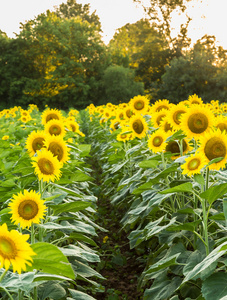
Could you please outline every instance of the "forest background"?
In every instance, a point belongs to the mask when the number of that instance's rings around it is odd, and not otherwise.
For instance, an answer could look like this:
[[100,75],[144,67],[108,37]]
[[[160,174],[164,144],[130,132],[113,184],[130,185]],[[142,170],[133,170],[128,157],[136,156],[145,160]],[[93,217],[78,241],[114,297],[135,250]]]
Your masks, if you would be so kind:
[[[149,5],[146,9],[146,17],[132,24],[128,24],[118,29],[108,45],[104,44],[101,34],[102,30],[99,17],[96,12],[90,13],[90,4],[83,5],[74,0],[69,0],[56,7],[54,11],[48,10],[31,20],[21,24],[20,33],[14,38],[9,38],[6,33],[0,30],[0,110],[17,105],[24,107],[31,103],[36,104],[42,110],[46,105],[60,109],[67,109],[71,108],[82,109],[90,104],[99,105],[109,102],[116,104],[126,102],[136,95],[147,95],[152,103],[159,99],[169,99],[173,104],[187,99],[189,95],[196,94],[206,102],[213,100],[226,101],[227,95],[227,50],[217,45],[215,36],[204,35],[192,45],[188,33],[188,27],[192,18],[186,14],[186,8],[190,0],[149,0]],[[186,22],[180,26],[180,31],[176,37],[172,37],[170,24],[172,15],[175,11],[186,15]]]

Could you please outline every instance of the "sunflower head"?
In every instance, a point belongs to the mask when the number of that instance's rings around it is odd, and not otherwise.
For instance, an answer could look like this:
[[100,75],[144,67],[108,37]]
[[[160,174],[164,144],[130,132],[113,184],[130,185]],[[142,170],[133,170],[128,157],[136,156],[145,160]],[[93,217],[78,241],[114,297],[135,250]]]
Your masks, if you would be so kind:
[[30,191],[24,190],[24,193],[20,192],[19,194],[15,195],[13,195],[13,198],[9,206],[11,209],[11,213],[12,215],[11,220],[16,224],[20,224],[20,227],[23,228],[29,227],[33,224],[32,223],[36,224],[40,223],[40,220],[44,218],[46,207],[43,200],[41,200],[40,194],[32,190]]
[[63,165],[62,162],[59,162],[58,157],[54,156],[52,152],[44,148],[37,152],[37,156],[36,157],[32,157],[32,164],[35,169],[35,174],[38,175],[39,180],[43,180],[45,182],[54,181],[59,179],[61,175],[61,169]]
[[65,131],[65,127],[63,121],[55,119],[51,119],[53,120],[48,121],[48,123],[46,123],[45,128],[45,133],[52,135],[58,135],[62,137],[64,136],[66,132]]
[[136,115],[132,117],[129,122],[129,131],[132,131],[135,136],[141,139],[141,138],[145,137],[148,130],[148,125],[147,123],[143,117],[139,115]]
[[39,150],[44,147],[44,143],[47,136],[44,131],[35,131],[31,132],[26,141],[26,147],[28,151],[30,156],[32,156]]
[[181,129],[181,118],[182,114],[186,113],[187,111],[187,106],[186,108],[185,104],[180,103],[176,105],[173,105],[167,113],[167,118],[172,127],[177,130]]
[[197,153],[191,155],[185,159],[185,162],[182,166],[181,164],[182,171],[183,169],[182,174],[187,174],[185,175],[191,176],[195,174],[199,174],[202,168],[204,168],[206,164],[206,160],[202,154],[201,153]]
[[139,95],[140,96],[136,96],[130,100],[129,105],[133,112],[141,114],[146,114],[147,111],[149,106],[149,99],[147,97]]
[[42,124],[44,125],[49,122],[49,121],[54,119],[55,120],[61,120],[62,122],[63,117],[61,111],[60,111],[56,109],[51,109],[49,108],[47,109],[43,112],[41,116],[42,118]]
[[30,235],[23,235],[15,230],[8,231],[6,223],[5,223],[0,226],[0,267],[3,268],[3,267],[7,270],[12,266],[14,272],[18,272],[20,275],[22,271],[26,271],[26,265],[31,266],[32,256],[36,255],[27,241]]
[[[182,152],[182,154],[185,154],[191,150],[192,150],[192,148],[189,144],[187,138],[186,140],[185,138],[180,141],[178,140],[172,140],[168,141],[168,142],[165,149],[166,152],[170,152],[174,155],[170,158],[174,159],[178,158]],[[182,147],[182,151],[181,148],[180,147]]]
[[68,161],[69,159],[69,149],[67,146],[67,145],[61,136],[57,136],[53,135],[52,136],[48,136],[44,144],[47,149],[52,152],[53,155],[57,157],[60,162],[64,163]]
[[153,105],[152,104],[150,108],[150,112],[153,116],[153,113],[160,112],[158,111],[165,110],[169,110],[171,107],[171,103],[170,105],[169,100],[165,99],[161,100],[156,101]]
[[226,164],[227,154],[227,137],[225,133],[226,132],[221,132],[219,129],[215,131],[210,131],[205,134],[204,137],[201,138],[200,142],[200,146],[198,149],[199,152],[203,153],[208,163],[212,160],[216,158],[222,158],[219,162],[211,164],[209,167],[211,169],[218,170],[224,168]]
[[169,136],[167,132],[166,133],[163,129],[159,129],[152,133],[152,134],[148,139],[148,145],[149,149],[153,151],[154,153],[163,152],[165,150],[167,142],[166,144],[166,140],[168,136]]
[[197,140],[201,138],[214,124],[214,116],[212,112],[209,108],[204,105],[200,106],[201,105],[192,105],[187,111],[186,113],[182,114],[181,119],[181,128],[188,137],[189,138],[193,138]]
[[163,110],[156,112],[152,114],[152,118],[151,120],[153,124],[153,125],[155,128],[159,128],[161,124],[161,123],[165,118],[167,114],[167,110]]
[[197,96],[199,95],[193,94],[195,95],[191,95],[188,97],[188,101],[187,101],[189,105],[202,105],[203,103],[202,99]]

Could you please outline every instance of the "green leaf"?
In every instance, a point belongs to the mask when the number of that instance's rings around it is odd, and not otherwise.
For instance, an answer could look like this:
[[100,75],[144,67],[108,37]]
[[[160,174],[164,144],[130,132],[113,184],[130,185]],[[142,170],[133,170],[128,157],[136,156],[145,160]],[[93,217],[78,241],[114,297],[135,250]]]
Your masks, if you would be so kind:
[[155,272],[168,267],[174,265],[178,265],[178,262],[177,264],[176,260],[181,253],[177,253],[177,254],[171,256],[164,259],[159,260],[158,262],[150,266],[146,272],[145,273],[145,274],[149,274],[150,273]]
[[140,168],[156,168],[159,163],[159,161],[157,160],[146,160],[142,161],[138,164]]
[[49,282],[45,282],[47,283],[44,283],[38,287],[38,299],[40,300],[51,299],[58,300],[63,298],[64,296],[65,298],[66,293],[65,289],[58,283],[53,282],[50,284]]
[[144,295],[144,300],[149,300],[153,299],[158,300],[162,300],[169,299],[174,293],[177,290],[181,283],[181,279],[178,277],[173,277],[171,280],[165,279],[166,280],[154,281],[150,289],[146,289]]
[[95,300],[95,298],[80,291],[69,289],[69,291],[73,299],[80,300]]
[[63,212],[76,212],[84,209],[92,205],[90,204],[92,203],[81,201],[73,201],[75,202],[65,203],[59,205],[53,206],[55,205],[51,205],[49,206],[53,209],[53,213],[56,215],[59,214]]
[[225,194],[227,193],[227,183],[222,183],[224,184],[218,184],[220,185],[213,186],[209,188],[204,192],[200,194],[200,196],[208,201],[210,205],[216,200],[219,198],[220,198]]
[[227,199],[225,199],[227,198],[223,199],[223,210],[225,218],[226,221],[227,219]]
[[181,192],[191,192],[192,190],[192,183],[188,182],[186,183],[184,183],[179,185],[172,188],[167,189],[159,192],[159,193],[164,194],[172,193]]
[[33,256],[33,262],[32,266],[27,267],[27,270],[30,271],[34,270],[34,269],[42,271],[47,273],[54,274],[67,277],[72,279],[76,278],[74,273],[70,263],[69,263],[67,258],[55,245],[47,243],[41,242],[40,243],[36,243],[31,245],[31,246],[33,250],[37,255]]
[[202,287],[202,293],[205,299],[208,300],[227,299],[227,273],[222,272],[218,272],[218,273],[213,274],[210,276],[203,282]]
[[143,184],[137,187],[137,188],[133,190],[132,194],[137,195],[138,195],[147,190],[150,190],[153,185],[153,182],[147,182]]
[[224,243],[220,245],[211,252],[208,256],[195,266],[192,270],[188,272],[184,279],[182,283],[184,283],[194,278],[203,271],[204,271],[209,268],[212,263],[217,262],[220,257],[226,253],[226,251],[225,247],[227,247],[227,242]]
[[205,182],[204,178],[202,174],[194,174],[193,179],[194,177],[195,182],[199,183],[202,187],[203,186],[205,185]]

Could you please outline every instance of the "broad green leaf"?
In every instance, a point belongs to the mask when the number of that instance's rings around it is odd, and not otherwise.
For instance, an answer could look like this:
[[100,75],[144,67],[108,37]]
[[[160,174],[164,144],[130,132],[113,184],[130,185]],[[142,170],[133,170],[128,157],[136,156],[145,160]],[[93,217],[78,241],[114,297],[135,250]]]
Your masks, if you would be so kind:
[[67,277],[53,274],[44,273],[40,272],[34,275],[34,278],[33,282],[40,281],[53,281],[51,280],[69,281],[74,280]]
[[56,215],[65,212],[76,212],[84,209],[90,206],[91,204],[92,203],[81,201],[75,201],[73,202],[60,204],[58,205],[51,205],[49,206],[53,209],[53,213]]
[[133,190],[132,194],[137,195],[138,195],[147,190],[150,190],[153,185],[153,182],[147,182],[143,184],[137,187],[137,188]]
[[151,287],[151,288],[145,290],[144,297],[143,299],[145,300],[149,300],[153,299],[158,300],[162,300],[169,299],[174,293],[177,290],[181,283],[181,278],[177,277],[173,277],[171,280],[165,279],[166,280],[161,280],[159,281],[155,280]]
[[76,274],[81,275],[81,276],[86,278],[87,277],[97,277],[101,279],[106,279],[103,276],[93,269],[86,264],[82,263],[82,262],[75,260],[73,263],[73,267],[76,273]]
[[97,246],[97,244],[90,238],[82,234],[74,232],[72,232],[69,237],[71,239],[78,241],[82,241],[89,244],[93,246]]
[[59,275],[67,277],[72,279],[76,278],[72,268],[70,263],[69,263],[67,258],[55,245],[47,243],[41,242],[40,243],[36,243],[31,245],[31,246],[33,250],[36,254],[33,258],[33,262],[32,266],[27,267],[27,270],[30,271],[34,270],[34,269],[42,271],[47,273]]
[[192,190],[192,183],[188,182],[186,183],[184,183],[179,185],[172,188],[167,189],[159,192],[159,193],[164,194],[172,193],[181,192],[191,192]]
[[80,157],[85,157],[89,155],[91,148],[91,144],[80,144],[79,143],[78,148],[81,152],[80,153]]
[[73,174],[72,179],[71,177],[72,181],[79,182],[88,181],[92,181],[95,179],[90,176],[79,170],[76,170]]
[[146,160],[142,161],[138,164],[140,168],[156,168],[159,163],[159,161],[157,160]]
[[68,193],[66,194],[68,194],[82,198],[82,195],[79,194],[73,190],[57,184],[55,183],[51,183],[52,185],[66,192]]
[[182,253],[178,253],[176,254],[171,256],[164,259],[159,260],[158,262],[150,266],[146,272],[144,273],[147,274],[158,271],[165,268],[173,265],[177,265],[178,264],[176,260],[177,260],[178,256]]
[[52,299],[57,300],[62,299],[66,296],[66,292],[65,290],[59,283],[51,282],[51,284],[50,285],[49,281],[38,287],[38,298],[39,300]]
[[198,221],[187,223],[180,224],[174,225],[169,226],[167,229],[167,231],[178,231],[185,230],[193,232],[197,227],[200,222],[201,224],[201,220],[198,220]]
[[224,198],[223,201],[223,210],[226,222],[227,220],[227,198]]
[[[8,271],[3,279],[0,284],[0,287],[6,288],[16,292],[20,289],[23,291],[28,292],[33,288],[33,284],[32,284],[34,277],[35,272],[27,272],[19,275],[19,274]],[[1,276],[4,271],[4,269],[1,269],[0,272]]]
[[220,185],[213,186],[209,188],[204,192],[200,194],[200,196],[208,201],[210,205],[216,200],[219,198],[220,198],[225,194],[227,193],[227,183],[222,183],[224,184],[218,184]]
[[204,178],[202,174],[194,174],[193,179],[194,177],[194,180],[202,186],[206,185],[205,184],[205,182]]
[[156,175],[152,177],[151,177],[149,181],[154,183],[158,183],[160,179],[163,179],[167,177],[170,173],[175,172],[178,168],[178,164],[173,164],[173,165],[167,168]]
[[[227,242],[224,243],[220,245],[216,248],[206,257],[190,271],[187,274],[184,279],[182,283],[184,283],[194,278],[203,271],[209,268],[212,263],[217,262],[220,257],[226,253],[226,251],[225,247],[227,247]],[[225,250],[222,250],[222,246],[223,248]]]
[[202,287],[202,293],[205,299],[208,300],[227,299],[227,273],[222,272],[218,272],[218,273],[213,274],[210,276],[203,282]]
[[64,255],[68,257],[71,256],[80,257],[85,260],[91,262],[100,262],[100,259],[98,255],[92,252],[89,252],[77,246],[73,245],[70,245],[66,248],[59,248]]
[[69,289],[69,291],[72,297],[72,299],[81,300],[95,300],[95,298],[80,291]]

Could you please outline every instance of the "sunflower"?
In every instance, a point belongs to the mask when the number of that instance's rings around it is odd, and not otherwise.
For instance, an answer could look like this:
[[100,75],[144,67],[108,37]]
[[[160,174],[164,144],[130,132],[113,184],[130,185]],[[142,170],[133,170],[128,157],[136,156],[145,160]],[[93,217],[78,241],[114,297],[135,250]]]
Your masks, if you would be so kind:
[[[165,149],[166,152],[170,152],[174,155],[170,158],[175,159],[179,157],[181,152],[180,147],[180,142],[175,140],[172,140],[168,142]],[[183,154],[185,154],[193,149],[192,148],[189,144],[188,141],[188,139],[184,139],[181,141],[182,145],[182,150]]]
[[166,142],[167,137],[168,139],[169,134],[163,130],[162,129],[158,129],[153,133],[152,134],[148,139],[148,148],[154,152],[155,153],[164,151],[166,147],[167,143]]
[[24,235],[15,230],[8,231],[6,223],[0,226],[0,267],[2,268],[4,267],[7,271],[12,264],[13,272],[18,272],[20,275],[22,271],[26,271],[26,264],[31,266],[32,260],[31,256],[36,255],[32,249],[29,243],[27,243],[29,236],[28,234]]
[[166,132],[172,132],[173,134],[173,130],[174,131],[171,123],[170,123],[168,118],[166,117],[168,116],[164,117],[163,117],[160,122],[160,128],[164,130]]
[[153,124],[153,125],[155,128],[159,128],[162,121],[166,117],[167,113],[167,110],[163,109],[163,110],[156,112],[152,114],[152,118],[151,120]]
[[182,174],[187,174],[185,175],[191,176],[195,174],[199,174],[202,168],[204,168],[206,164],[206,159],[205,159],[203,154],[199,153],[197,153],[191,155],[185,159],[185,163],[180,167],[183,169]]
[[129,106],[133,112],[145,115],[147,111],[149,106],[149,99],[147,97],[139,95],[132,98],[129,103]]
[[227,137],[225,133],[226,132],[221,132],[219,128],[215,131],[212,130],[208,132],[200,139],[200,146],[198,149],[199,152],[203,153],[206,159],[207,163],[216,158],[222,158],[219,162],[211,164],[209,167],[210,169],[217,170],[224,168],[226,164],[227,154]]
[[196,105],[202,105],[203,103],[202,99],[197,96],[199,95],[193,94],[195,95],[190,95],[188,98],[187,102],[190,106],[195,104]]
[[227,133],[227,116],[219,115],[221,116],[217,116],[215,119],[215,127],[221,130],[222,131],[226,131]]
[[31,132],[26,141],[26,147],[28,151],[30,156],[32,156],[37,152],[35,151],[39,150],[44,147],[44,143],[47,136],[44,131],[35,131]]
[[119,141],[123,141],[123,142],[131,140],[133,140],[135,136],[134,136],[132,132],[130,132],[129,128],[125,126],[123,128],[122,126],[121,133],[118,134],[116,138]]
[[53,155],[57,157],[60,162],[64,163],[69,160],[69,149],[67,146],[67,145],[61,136],[57,136],[53,135],[47,138],[44,144],[47,149],[53,153]]
[[140,139],[146,136],[148,129],[148,125],[144,118],[143,117],[139,115],[134,115],[129,121],[129,131],[133,131],[132,132],[135,136],[136,137],[140,138]]
[[192,139],[193,138],[196,140],[200,139],[202,135],[204,135],[214,124],[214,118],[215,118],[211,110],[206,106],[192,105],[187,111],[186,113],[182,114],[180,119],[181,123],[181,128],[187,136],[187,137]]
[[153,116],[153,113],[160,112],[158,111],[165,110],[169,110],[172,105],[172,104],[169,103],[169,100],[165,99],[161,100],[156,101],[153,105],[152,104],[150,108],[150,112]]
[[62,120],[53,119],[47,122],[49,123],[46,123],[45,128],[45,133],[52,135],[58,135],[62,137],[65,135],[65,129],[64,124]]
[[46,207],[43,200],[41,200],[40,196],[41,195],[32,190],[30,191],[24,190],[24,195],[21,191],[18,195],[13,195],[13,199],[9,206],[11,209],[12,216],[11,219],[12,220],[14,224],[20,224],[21,229],[22,228],[29,228],[32,224],[32,223],[36,224],[40,223],[40,220],[44,218]]
[[134,115],[134,113],[130,107],[128,106],[124,108],[126,118],[129,119]]
[[184,104],[180,103],[176,105],[173,105],[167,113],[167,118],[172,127],[177,130],[181,129],[181,121],[180,119],[182,115],[183,114],[187,112],[187,108]]
[[41,179],[45,182],[54,181],[55,179],[59,179],[61,175],[61,173],[60,169],[61,169],[63,165],[58,159],[56,156],[54,156],[52,152],[44,148],[39,151],[37,151],[37,155],[36,157],[32,157],[32,164],[35,169],[35,174],[38,175],[38,179],[41,180]]
[[27,116],[21,116],[20,121],[23,121],[21,122],[26,123],[30,121],[31,120],[31,116],[29,115],[25,115]]
[[61,111],[60,111],[56,109],[51,109],[49,108],[44,111],[43,112],[41,116],[42,120],[42,124],[44,125],[46,124],[51,120],[62,120],[63,118]]

